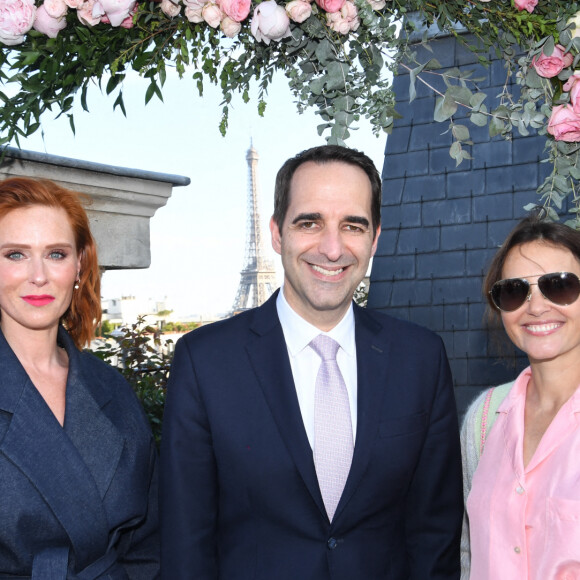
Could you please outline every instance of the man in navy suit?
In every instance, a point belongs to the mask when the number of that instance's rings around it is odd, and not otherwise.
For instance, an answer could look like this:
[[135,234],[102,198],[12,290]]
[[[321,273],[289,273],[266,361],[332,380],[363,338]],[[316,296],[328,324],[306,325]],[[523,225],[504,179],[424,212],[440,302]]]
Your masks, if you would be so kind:
[[[162,447],[162,573],[165,580],[448,580],[459,578],[459,540],[463,509],[458,427],[449,366],[441,340],[429,330],[353,305],[353,294],[365,274],[380,233],[381,182],[373,162],[361,152],[337,146],[321,146],[303,152],[285,163],[276,178],[275,209],[270,225],[273,248],[283,257],[284,287],[261,307],[191,332],[177,343],[168,391]],[[328,357],[319,352],[319,342],[335,345],[336,354]]]

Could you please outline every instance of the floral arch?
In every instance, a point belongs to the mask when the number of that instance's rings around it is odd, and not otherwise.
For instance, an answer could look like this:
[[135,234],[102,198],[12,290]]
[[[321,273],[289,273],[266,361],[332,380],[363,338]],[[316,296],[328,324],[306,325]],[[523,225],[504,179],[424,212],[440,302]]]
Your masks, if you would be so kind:
[[[15,142],[39,129],[42,116],[48,112],[68,115],[74,132],[73,104],[76,98],[87,111],[86,91],[93,81],[114,98],[113,107],[124,111],[123,82],[127,70],[134,69],[149,80],[144,99],[161,98],[168,67],[175,67],[180,76],[189,76],[201,93],[205,82],[218,84],[223,92],[221,132],[227,131],[229,104],[236,91],[247,101],[252,82],[258,85],[258,110],[266,108],[267,90],[275,71],[282,70],[301,110],[312,106],[320,116],[319,133],[334,143],[343,143],[359,119],[368,117],[375,132],[389,132],[397,115],[391,85],[392,75],[402,65],[410,70],[409,97],[413,100],[417,81],[428,83],[427,75],[441,74],[447,88],[438,97],[433,120],[446,123],[454,138],[449,154],[459,163],[469,156],[470,126],[453,121],[458,107],[468,107],[472,124],[489,127],[490,135],[509,138],[513,130],[525,135],[532,129],[546,135],[547,156],[554,170],[538,190],[540,200],[554,216],[567,197],[577,211],[580,201],[576,190],[580,176],[580,22],[577,3],[559,0],[313,0],[172,0],[150,1],[126,0],[0,0],[0,100],[0,146]],[[492,49],[505,60],[506,84],[496,99],[489,98],[465,71],[452,70],[441,73],[436,59],[418,63],[410,38],[429,28],[465,41],[483,64]]]

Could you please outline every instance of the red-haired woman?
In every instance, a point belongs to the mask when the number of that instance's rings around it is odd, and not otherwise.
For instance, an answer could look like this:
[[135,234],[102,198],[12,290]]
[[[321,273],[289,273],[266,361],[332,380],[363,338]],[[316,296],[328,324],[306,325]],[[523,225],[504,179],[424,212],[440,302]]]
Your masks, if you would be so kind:
[[11,177],[0,184],[0,449],[0,578],[30,578],[34,580],[154,579],[158,576],[158,549],[155,450],[148,422],[130,387],[117,371],[80,349],[89,342],[100,319],[100,281],[95,242],[90,232],[88,218],[76,194],[50,181]]

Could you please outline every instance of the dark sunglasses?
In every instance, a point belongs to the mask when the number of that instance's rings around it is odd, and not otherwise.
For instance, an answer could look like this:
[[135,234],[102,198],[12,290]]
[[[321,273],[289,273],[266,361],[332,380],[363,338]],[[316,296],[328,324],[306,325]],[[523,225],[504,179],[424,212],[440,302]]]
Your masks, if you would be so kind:
[[537,285],[540,291],[545,298],[557,305],[564,306],[571,304],[577,300],[580,294],[580,281],[577,275],[569,272],[557,272],[543,275],[538,278],[537,283],[530,283],[526,278],[513,278],[501,280],[493,284],[489,293],[494,304],[500,311],[511,312],[520,308],[531,295],[531,286]]

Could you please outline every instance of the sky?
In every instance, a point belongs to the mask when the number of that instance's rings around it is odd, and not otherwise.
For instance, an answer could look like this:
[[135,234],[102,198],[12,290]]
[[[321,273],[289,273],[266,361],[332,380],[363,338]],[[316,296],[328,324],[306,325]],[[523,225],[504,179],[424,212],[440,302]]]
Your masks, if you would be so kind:
[[[127,118],[118,110],[113,111],[114,97],[103,95],[96,86],[89,94],[88,102],[90,113],[85,113],[77,102],[74,109],[76,134],[72,134],[67,117],[55,120],[48,114],[43,119],[43,136],[40,131],[20,143],[23,149],[118,166],[188,176],[192,185],[174,188],[167,205],[157,210],[151,221],[151,265],[148,269],[107,271],[102,280],[102,298],[118,298],[129,295],[166,301],[177,317],[208,317],[230,311],[233,305],[243,266],[246,237],[247,195],[247,167],[246,154],[251,142],[259,154],[258,173],[263,236],[268,254],[276,263],[280,283],[282,279],[280,262],[271,248],[268,224],[273,208],[273,187],[276,173],[285,160],[304,149],[326,143],[315,130],[321,119],[310,110],[300,115],[283,75],[276,77],[270,90],[264,117],[259,117],[255,97],[247,105],[239,98],[234,100],[226,136],[222,137],[219,131],[221,92],[208,83],[201,98],[192,80],[169,74],[163,90],[164,102],[154,97],[146,106],[143,99],[149,82],[134,74],[125,80],[123,87]],[[369,123],[363,120],[346,145],[362,150],[373,159],[378,169],[382,169],[386,135],[373,136]]]

